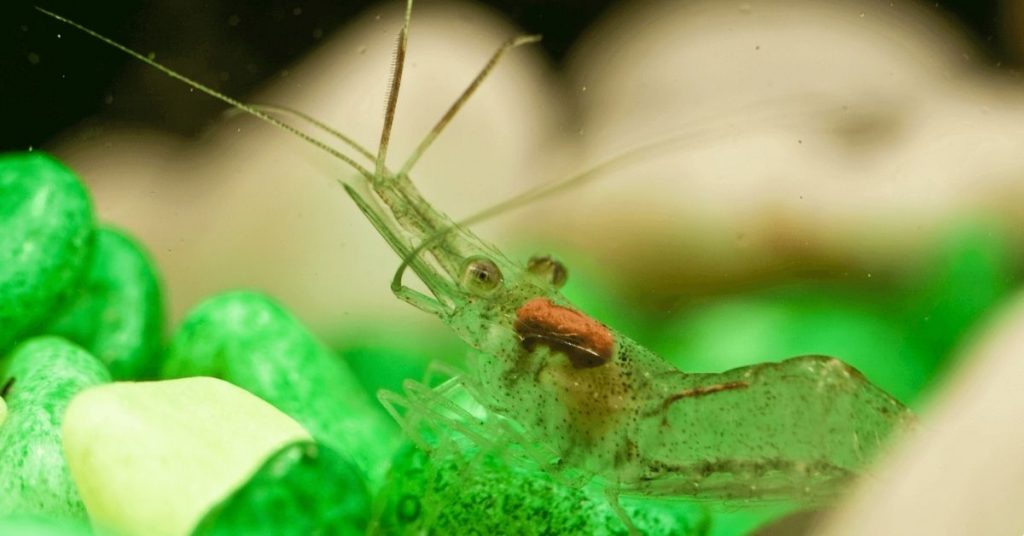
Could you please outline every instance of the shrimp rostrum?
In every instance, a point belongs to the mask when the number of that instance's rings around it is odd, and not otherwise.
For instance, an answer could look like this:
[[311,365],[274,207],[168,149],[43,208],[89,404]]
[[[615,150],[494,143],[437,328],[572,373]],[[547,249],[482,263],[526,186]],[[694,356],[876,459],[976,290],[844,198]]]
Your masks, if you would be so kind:
[[[93,35],[205,93],[315,144],[353,167],[360,177],[343,185],[356,204],[403,261],[391,285],[398,297],[440,318],[475,350],[470,373],[460,379],[486,409],[516,424],[524,438],[552,455],[548,470],[602,480],[613,497],[621,493],[726,500],[811,498],[831,495],[870,461],[892,433],[909,426],[914,418],[905,407],[838,358],[807,356],[715,373],[692,374],[680,371],[636,342],[578,310],[558,292],[567,275],[564,266],[549,257],[537,257],[526,263],[513,261],[466,229],[466,224],[492,214],[493,210],[458,224],[430,205],[419,193],[408,175],[415,163],[509,49],[538,40],[535,36],[514,37],[502,46],[397,172],[390,171],[385,162],[402,74],[412,4],[409,0],[397,47],[396,60],[380,142],[376,156],[339,133],[300,113],[278,107],[247,105],[186,78],[71,21],[46,13]],[[353,158],[283,121],[283,116],[308,123],[334,135],[358,152]],[[416,291],[401,282],[406,267],[416,274],[430,293]],[[557,190],[597,170],[593,169],[547,189]],[[537,196],[530,193],[502,206],[507,208]],[[401,398],[385,392],[381,399],[389,404]]]

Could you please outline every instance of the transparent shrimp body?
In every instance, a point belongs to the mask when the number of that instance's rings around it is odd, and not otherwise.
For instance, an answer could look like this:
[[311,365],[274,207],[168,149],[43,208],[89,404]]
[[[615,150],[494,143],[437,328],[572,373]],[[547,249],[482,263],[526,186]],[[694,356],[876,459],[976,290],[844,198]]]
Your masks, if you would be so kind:
[[[536,36],[515,37],[503,45],[397,172],[390,171],[385,163],[401,80],[412,4],[409,0],[401,33],[380,144],[376,156],[342,134],[298,112],[278,107],[248,105],[215,91],[74,22],[39,8],[41,12],[90,34],[202,92],[303,139],[351,166],[361,177],[342,186],[361,211],[403,261],[391,285],[398,297],[440,318],[477,352],[474,364],[461,381],[488,411],[505,417],[521,428],[522,438],[550,456],[549,469],[585,480],[600,477],[614,496],[619,492],[724,499],[815,497],[828,494],[871,459],[892,433],[906,427],[914,420],[908,410],[843,362],[827,357],[800,357],[777,363],[755,365],[717,374],[689,374],[679,371],[642,346],[577,310],[557,291],[566,276],[563,267],[543,257],[526,264],[515,263],[464,228],[433,207],[417,191],[408,175],[414,165],[508,49],[538,40]],[[294,116],[333,135],[357,151],[352,157],[277,118],[282,114]],[[604,164],[538,192],[532,192],[476,217],[472,221],[567,187],[599,171]],[[402,284],[404,269],[410,268],[430,291],[427,295]],[[420,388],[404,402],[409,406],[443,403],[442,395],[422,396]],[[622,162],[626,153],[605,163]],[[427,408],[420,415],[437,415]],[[358,162],[365,156],[372,166]]]
[[[717,374],[689,374],[679,371],[644,347],[574,309],[549,282],[501,257],[489,259],[502,275],[496,287],[481,291],[475,283],[460,287],[459,306],[443,319],[477,351],[466,382],[489,410],[521,424],[525,437],[553,454],[554,470],[573,469],[585,476],[598,476],[617,491],[656,495],[687,496],[715,500],[821,498],[839,491],[847,479],[865,466],[893,433],[909,426],[914,418],[906,408],[845,363],[830,357],[809,356],[740,368]],[[487,262],[478,257],[469,260],[466,271],[473,272],[472,264]]]

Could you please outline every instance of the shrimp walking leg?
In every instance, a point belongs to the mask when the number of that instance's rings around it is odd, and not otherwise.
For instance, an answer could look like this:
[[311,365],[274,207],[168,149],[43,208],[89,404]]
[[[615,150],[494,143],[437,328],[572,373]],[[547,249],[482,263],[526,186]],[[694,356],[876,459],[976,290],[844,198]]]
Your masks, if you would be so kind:
[[378,399],[389,413],[399,424],[408,437],[424,450],[429,451],[435,449],[440,438],[448,437],[450,430],[454,430],[478,444],[491,446],[491,442],[479,429],[481,425],[479,420],[446,396],[449,392],[457,390],[460,386],[460,379],[456,377],[449,380],[436,389],[430,389],[420,383],[410,380],[403,383],[403,394],[385,390],[378,391]]
[[619,492],[610,486],[605,489],[605,496],[608,503],[611,508],[623,523],[629,532],[630,536],[639,536],[640,534],[630,517],[623,507],[621,505],[619,499]]

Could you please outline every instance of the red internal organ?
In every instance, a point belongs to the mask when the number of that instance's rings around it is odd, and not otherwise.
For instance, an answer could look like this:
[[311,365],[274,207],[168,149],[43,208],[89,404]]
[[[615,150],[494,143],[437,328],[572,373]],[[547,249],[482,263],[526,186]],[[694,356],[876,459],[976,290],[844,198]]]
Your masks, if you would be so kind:
[[530,352],[538,345],[545,345],[553,350],[563,352],[575,368],[590,368],[602,365],[610,361],[614,354],[615,345],[612,333],[605,325],[576,310],[555,304],[549,298],[537,297],[528,301],[518,309],[514,328],[520,338],[522,346]]

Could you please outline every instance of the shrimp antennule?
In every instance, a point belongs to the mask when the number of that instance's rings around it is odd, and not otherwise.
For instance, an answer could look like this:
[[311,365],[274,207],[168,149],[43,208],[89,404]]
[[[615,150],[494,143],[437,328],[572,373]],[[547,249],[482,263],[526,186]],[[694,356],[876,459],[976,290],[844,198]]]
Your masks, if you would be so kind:
[[256,107],[253,107],[183,75],[172,69],[154,60],[72,20],[35,5],[36,10],[52,18],[75,28],[155,68],[161,72],[205,94],[223,102],[242,112],[257,118],[289,133],[307,142],[346,163],[366,179],[372,181],[372,175],[368,169],[358,163],[354,159],[316,138],[287,123],[272,116]]
[[458,98],[448,109],[405,162],[399,172],[400,177],[406,175],[452,119],[468,100],[494,68],[505,53],[514,48],[524,45],[538,42],[543,38],[539,35],[521,35],[512,38],[507,41],[497,50],[493,54],[485,66]]

